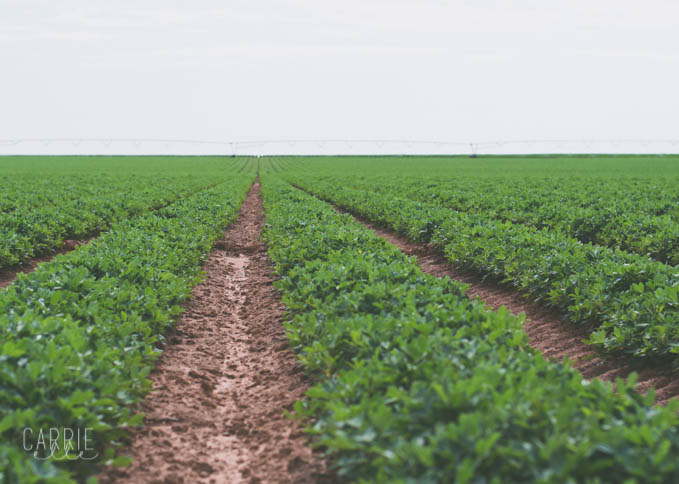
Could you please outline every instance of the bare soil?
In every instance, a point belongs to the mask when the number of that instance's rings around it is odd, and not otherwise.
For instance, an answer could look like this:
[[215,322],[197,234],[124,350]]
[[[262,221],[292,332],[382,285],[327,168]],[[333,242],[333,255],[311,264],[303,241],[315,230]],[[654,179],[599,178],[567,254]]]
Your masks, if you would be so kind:
[[19,274],[33,272],[39,264],[50,261],[58,255],[67,253],[83,245],[86,245],[92,238],[84,240],[64,240],[62,246],[57,252],[47,255],[35,258],[18,267],[12,268],[5,270],[0,270],[0,290],[4,289],[15,281]]
[[[638,367],[624,357],[604,358],[593,350],[593,347],[583,342],[588,336],[587,328],[575,325],[565,320],[557,312],[528,301],[524,295],[512,288],[492,281],[484,280],[477,274],[454,266],[446,260],[439,250],[429,244],[418,244],[362,218],[354,215],[355,218],[410,256],[416,256],[422,272],[440,277],[448,276],[452,279],[469,284],[468,297],[477,298],[485,302],[488,307],[494,310],[504,306],[514,314],[525,313],[526,317],[523,327],[529,337],[531,346],[541,351],[545,356],[560,361],[568,357],[574,368],[578,369],[585,378],[590,379],[596,378],[607,381],[614,381],[618,378],[627,378],[634,370],[638,375],[638,391],[644,393],[651,387],[655,388],[657,404],[666,404],[669,399],[679,395],[679,375],[667,368],[655,365]],[[342,212],[347,212],[335,207]]]
[[152,388],[140,408],[146,414],[145,425],[131,432],[131,445],[123,454],[132,456],[133,465],[120,469],[104,469],[100,477],[101,482],[199,483],[324,482],[329,480],[324,461],[311,449],[309,439],[300,421],[288,418],[285,414],[310,386],[287,339],[282,322],[284,309],[278,293],[272,285],[274,278],[264,244],[258,239],[265,220],[259,193],[259,184],[255,182],[242,207],[238,219],[214,247],[204,268],[207,274],[205,281],[194,288],[193,294],[151,376]]

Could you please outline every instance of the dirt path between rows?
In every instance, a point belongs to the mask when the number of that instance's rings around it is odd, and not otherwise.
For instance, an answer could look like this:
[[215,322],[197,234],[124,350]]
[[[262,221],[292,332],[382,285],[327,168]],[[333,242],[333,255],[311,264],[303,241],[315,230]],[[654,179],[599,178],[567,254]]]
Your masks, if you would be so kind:
[[264,244],[258,239],[265,220],[258,185],[256,181],[242,206],[238,219],[214,247],[204,268],[207,274],[205,281],[194,288],[192,296],[151,376],[153,386],[140,408],[146,415],[145,426],[131,431],[131,446],[121,453],[133,457],[133,465],[122,469],[105,469],[99,478],[101,482],[161,483],[324,482],[329,480],[323,460],[310,449],[308,435],[303,432],[301,423],[288,418],[284,415],[310,386],[288,342],[282,323],[284,309],[278,293],[272,285],[273,275]]
[[62,247],[57,251],[48,255],[35,258],[17,268],[12,268],[4,270],[0,270],[0,291],[13,283],[20,274],[33,272],[37,267],[40,264],[50,261],[58,255],[65,254],[83,245],[86,245],[92,239],[90,238],[83,240],[64,240]]
[[[407,255],[416,256],[422,272],[440,277],[448,276],[452,279],[466,283],[470,285],[467,295],[471,298],[477,298],[485,302],[488,307],[494,310],[504,306],[514,314],[526,313],[526,320],[523,327],[529,337],[531,346],[539,350],[547,357],[560,360],[567,356],[585,378],[613,381],[617,378],[625,378],[633,371],[638,372],[638,389],[642,394],[651,387],[655,388],[658,404],[665,404],[671,398],[679,395],[679,375],[672,373],[670,369],[657,366],[634,367],[628,360],[619,357],[603,359],[588,345],[581,342],[588,337],[586,328],[576,326],[565,320],[556,312],[527,301],[524,295],[513,289],[481,278],[478,274],[457,268],[447,261],[440,251],[431,245],[414,243],[359,216],[351,214],[354,218],[396,246]],[[350,213],[338,207],[334,207],[341,213]]]

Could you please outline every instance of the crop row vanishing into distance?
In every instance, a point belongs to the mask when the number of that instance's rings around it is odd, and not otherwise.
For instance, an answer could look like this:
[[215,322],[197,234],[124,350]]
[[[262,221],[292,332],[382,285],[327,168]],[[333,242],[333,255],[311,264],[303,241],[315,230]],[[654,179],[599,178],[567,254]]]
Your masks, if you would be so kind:
[[[112,164],[95,157],[90,164],[63,165],[59,162],[50,164],[29,158],[17,160],[8,167],[4,166],[0,181],[3,190],[0,194],[0,238],[3,242],[0,248],[0,270],[24,263],[33,258],[59,249],[65,239],[80,239],[99,233],[119,221],[160,207],[224,180],[224,166],[215,165],[215,159],[188,161],[184,159],[169,160],[182,170],[150,171],[148,166],[130,175],[129,170],[136,164],[150,163],[152,167],[154,160],[135,158]],[[187,163],[198,165],[193,171],[188,168]],[[36,177],[38,169],[41,176]]]
[[[348,215],[340,214],[321,197],[420,241],[436,244],[452,262],[509,282],[532,298],[558,308],[572,323],[593,325],[591,343],[606,350],[632,355],[638,360],[675,364],[679,338],[677,313],[678,268],[645,250],[611,241],[584,242],[567,230],[567,218],[548,223],[542,206],[591,209],[594,217],[609,203],[616,203],[610,221],[622,213],[673,220],[679,168],[677,157],[465,158],[286,157],[258,160],[225,157],[165,158],[32,158],[5,159],[0,174],[17,195],[37,177],[54,177],[55,193],[32,205],[2,198],[2,214],[60,209],[64,220],[99,194],[123,202],[127,195],[137,209],[122,212],[94,231],[107,230],[88,245],[39,266],[0,293],[0,482],[67,482],[93,475],[101,463],[125,464],[116,454],[128,426],[143,424],[136,405],[150,387],[149,374],[165,342],[163,335],[179,315],[211,246],[233,220],[258,171],[267,220],[263,235],[278,276],[277,285],[288,312],[287,334],[301,362],[316,384],[295,407],[342,480],[373,482],[666,482],[679,481],[679,401],[654,407],[654,394],[639,395],[632,379],[615,384],[586,380],[566,362],[548,361],[528,344],[521,318],[466,298],[464,284],[423,274],[411,259]],[[94,461],[38,460],[22,449],[22,428],[92,428],[100,457]],[[617,201],[612,186],[629,187],[631,201]],[[523,197],[529,201],[512,213],[510,200]],[[608,222],[596,223],[600,233],[615,229]],[[499,209],[489,210],[495,190]],[[81,185],[101,183],[101,192]],[[597,181],[603,194],[596,201]]]
[[[369,189],[387,195],[396,191],[400,197],[431,203],[436,203],[461,212],[480,213],[495,219],[556,230],[580,240],[650,256],[660,261],[675,265],[679,262],[679,192],[676,187],[676,179],[659,176],[648,179],[629,177],[587,178],[576,172],[573,177],[538,177],[522,178],[519,184],[515,176],[492,177],[488,176],[445,177],[439,169],[424,173],[402,175],[397,171],[364,171],[358,176],[349,176],[352,187]],[[325,174],[336,183],[343,184],[348,173],[339,170],[327,170]]]
[[679,349],[679,267],[656,261],[647,256],[580,241],[558,230],[494,219],[492,215],[477,211],[467,212],[450,209],[440,202],[426,202],[405,197],[408,183],[402,190],[398,182],[390,182],[387,170],[382,177],[387,179],[384,185],[364,181],[358,176],[331,177],[293,170],[282,175],[309,191],[376,222],[381,223],[418,241],[432,243],[444,251],[452,263],[507,282],[528,293],[536,300],[557,308],[575,324],[587,324],[591,329],[590,343],[611,352],[622,352],[640,359],[666,360],[676,366]]
[[[462,212],[481,214],[498,220],[555,230],[579,240],[650,256],[660,261],[675,265],[679,263],[679,195],[673,182],[656,182],[651,187],[636,180],[621,180],[602,186],[601,182],[586,179],[538,181],[528,182],[517,185],[515,181],[477,179],[440,182],[434,179],[404,179],[388,182],[382,176],[378,179],[365,179],[353,184],[356,188],[375,190],[386,195],[396,192],[402,197],[440,205]],[[343,184],[342,176],[333,182]]]
[[[113,445],[122,436],[125,427],[141,423],[142,415],[133,413],[130,405],[139,400],[149,389],[148,376],[163,340],[163,333],[181,311],[181,305],[200,278],[201,265],[215,240],[234,219],[254,176],[230,177],[227,171],[220,177],[232,179],[142,216],[118,223],[90,244],[38,267],[34,272],[24,275],[0,294],[0,481],[15,482],[68,481],[71,476],[87,476],[94,471],[93,464],[111,461],[123,465],[124,459],[113,460]],[[22,449],[25,428],[36,429],[31,438],[38,438],[38,429],[92,429],[91,439],[100,455],[95,461],[59,459],[64,457],[62,448],[47,460],[40,460]]]
[[351,218],[334,211],[330,206],[276,179],[265,178],[262,185],[268,223],[265,238],[281,279],[277,284],[292,318],[287,327],[292,341],[306,367],[320,376],[322,382],[308,392],[309,400],[298,405],[297,410],[316,419],[312,428],[320,443],[330,449],[343,477],[368,482],[570,482],[592,481],[621,482],[628,478],[660,483],[679,478],[676,402],[669,408],[650,408],[653,398],[637,395],[630,382],[613,387],[600,381],[587,382],[567,365],[548,361],[529,347],[519,319],[504,311],[488,311],[482,303],[468,300],[461,284],[422,274],[414,261]]

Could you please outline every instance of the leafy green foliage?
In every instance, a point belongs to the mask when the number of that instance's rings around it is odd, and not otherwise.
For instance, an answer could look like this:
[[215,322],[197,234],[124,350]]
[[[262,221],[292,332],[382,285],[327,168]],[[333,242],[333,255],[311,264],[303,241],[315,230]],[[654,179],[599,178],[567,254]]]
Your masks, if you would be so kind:
[[297,404],[297,411],[316,420],[310,429],[333,456],[341,477],[361,482],[669,482],[679,479],[678,402],[653,409],[653,394],[640,396],[629,383],[618,382],[616,390],[608,383],[585,380],[566,363],[549,362],[530,348],[520,320],[505,311],[494,312],[463,297],[464,285],[422,274],[414,261],[346,215],[340,215],[328,205],[270,176],[263,179],[263,194],[267,215],[266,239],[280,279],[277,283],[289,312],[288,334],[304,365],[321,380],[308,392],[309,400]]
[[589,242],[652,257],[662,262],[674,265],[679,264],[679,171],[678,156],[629,155],[597,156],[484,156],[471,160],[466,156],[433,157],[357,157],[295,158],[293,173],[303,173],[336,185],[377,192],[386,195],[397,193],[399,197],[441,205],[458,211],[483,215],[503,221],[560,231],[585,243]]
[[[60,249],[65,239],[80,239],[100,233],[120,221],[164,206],[174,201],[225,180],[227,171],[221,166],[198,160],[194,160],[195,170],[187,174],[183,170],[169,169],[173,164],[170,158],[165,160],[168,166],[151,169],[125,165],[124,173],[113,164],[100,166],[101,160],[75,158],[75,170],[58,158],[45,157],[34,160],[29,158],[14,166],[12,158],[0,160],[0,185],[3,189],[0,195],[0,270],[23,263],[33,258]],[[50,173],[55,167],[64,168],[64,172]],[[138,165],[147,164],[147,160],[137,160]],[[31,160],[38,166],[31,167]]]
[[[398,193],[401,197],[438,204],[458,211],[484,215],[498,220],[555,230],[579,240],[650,256],[660,261],[674,265],[679,264],[679,194],[676,189],[676,181],[645,183],[634,180],[609,180],[576,178],[523,180],[519,184],[514,180],[481,177],[455,178],[442,181],[429,177],[401,179],[386,181],[382,179],[351,180],[350,186],[385,194]],[[334,184],[345,185],[344,177],[338,176],[326,180]]]
[[235,218],[253,176],[244,175],[143,216],[122,222],[88,245],[40,266],[32,273],[21,276],[0,295],[0,481],[29,483],[43,481],[63,482],[92,473],[92,463],[80,460],[65,462],[53,460],[38,461],[22,449],[22,429],[90,428],[94,430],[93,440],[102,456],[96,463],[110,459],[114,464],[124,464],[124,459],[114,459],[112,449],[102,450],[109,445],[115,445],[124,435],[125,427],[140,424],[141,415],[135,415],[131,407],[150,387],[148,376],[154,360],[160,352],[160,336],[181,311],[181,305],[201,276],[200,268],[213,242]]
[[669,359],[676,363],[676,355],[679,351],[679,266],[669,266],[642,256],[578,241],[557,231],[498,221],[484,215],[459,212],[434,204],[400,198],[396,190],[386,193],[348,188],[309,177],[294,177],[295,181],[313,192],[363,216],[419,241],[433,243],[441,248],[453,262],[509,283],[530,294],[537,300],[559,309],[573,322],[578,324],[589,323],[597,328],[589,342],[607,351],[624,352],[639,358]]

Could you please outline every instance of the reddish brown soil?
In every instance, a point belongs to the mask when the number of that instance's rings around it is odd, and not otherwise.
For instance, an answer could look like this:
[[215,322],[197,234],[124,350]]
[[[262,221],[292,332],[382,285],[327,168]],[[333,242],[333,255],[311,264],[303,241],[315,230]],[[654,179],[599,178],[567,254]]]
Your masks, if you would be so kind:
[[0,271],[0,291],[15,281],[19,274],[33,272],[40,263],[48,262],[58,255],[67,253],[83,245],[85,245],[92,239],[87,239],[82,241],[72,240],[65,240],[61,248],[55,253],[33,259],[20,267]]
[[282,322],[284,308],[272,283],[274,279],[265,247],[258,238],[264,223],[263,209],[259,195],[259,184],[255,183],[242,206],[238,220],[215,245],[204,268],[207,274],[204,282],[194,288],[192,298],[151,375],[153,385],[141,408],[146,415],[145,426],[132,430],[130,447],[121,453],[132,456],[134,464],[124,469],[105,469],[100,477],[102,482],[162,483],[319,482],[328,480],[323,460],[311,450],[308,437],[300,422],[286,417],[283,412],[292,410],[295,401],[302,398],[309,385],[287,340]]
[[673,373],[667,368],[656,366],[633,367],[629,360],[620,357],[604,359],[593,351],[593,347],[582,342],[587,338],[587,328],[576,326],[566,321],[556,312],[527,301],[524,295],[509,287],[482,279],[479,275],[453,266],[437,249],[429,245],[412,243],[406,238],[384,229],[360,217],[355,218],[410,256],[416,256],[421,270],[425,273],[441,277],[448,276],[452,279],[469,284],[467,296],[484,301],[489,308],[497,309],[504,305],[513,314],[525,313],[526,317],[524,329],[529,337],[531,346],[539,350],[546,356],[560,361],[567,357],[575,368],[579,370],[585,378],[613,381],[617,378],[625,378],[633,371],[638,372],[638,389],[642,394],[652,387],[656,389],[657,404],[665,404],[671,398],[679,395],[679,375]]

